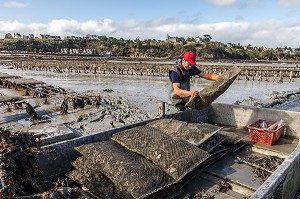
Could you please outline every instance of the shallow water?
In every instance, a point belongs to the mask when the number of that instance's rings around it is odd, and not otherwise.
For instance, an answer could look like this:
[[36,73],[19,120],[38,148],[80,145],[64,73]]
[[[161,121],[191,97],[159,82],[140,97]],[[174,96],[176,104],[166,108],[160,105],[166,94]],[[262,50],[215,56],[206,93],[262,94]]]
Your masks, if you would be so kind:
[[[157,102],[162,101],[169,102],[168,97],[170,86],[169,81],[167,77],[159,77],[137,76],[126,75],[122,76],[115,75],[91,74],[65,74],[42,71],[22,71],[6,68],[8,67],[0,67],[0,72],[21,76],[27,78],[31,78],[45,82],[45,83],[64,88],[73,90],[77,92],[81,92],[90,90],[101,91],[105,89],[110,89],[115,92],[104,92],[105,94],[110,95],[122,96],[126,97],[129,101],[142,109],[151,113],[156,113],[157,109]],[[215,102],[219,102],[232,104],[238,100],[243,101],[250,96],[255,99],[260,100],[267,100],[271,98],[267,95],[275,91],[280,92],[296,90],[300,88],[300,80],[297,79],[290,83],[286,79],[283,83],[262,81],[256,81],[237,80],[230,86],[228,90],[219,97]],[[201,90],[211,83],[210,81],[200,78],[193,78],[191,84],[191,90]],[[300,105],[296,103],[295,105],[289,105],[284,109],[292,109]]]

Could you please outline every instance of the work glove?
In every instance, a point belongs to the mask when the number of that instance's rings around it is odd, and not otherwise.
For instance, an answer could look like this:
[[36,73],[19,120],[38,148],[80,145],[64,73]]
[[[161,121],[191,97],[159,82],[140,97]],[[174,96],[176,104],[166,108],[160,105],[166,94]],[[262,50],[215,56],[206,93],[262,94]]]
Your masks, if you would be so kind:
[[208,80],[213,80],[214,81],[218,80],[219,76],[220,75],[214,74],[208,74],[207,77]]
[[194,99],[198,96],[199,96],[199,92],[197,91],[192,91],[191,94],[191,98]]

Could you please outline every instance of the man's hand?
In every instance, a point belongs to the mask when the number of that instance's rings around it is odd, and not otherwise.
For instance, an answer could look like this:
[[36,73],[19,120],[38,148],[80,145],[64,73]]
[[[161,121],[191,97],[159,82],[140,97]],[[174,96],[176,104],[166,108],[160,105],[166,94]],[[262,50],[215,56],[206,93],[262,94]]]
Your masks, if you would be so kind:
[[194,99],[198,96],[199,96],[199,92],[197,91],[192,91],[191,94],[191,98]]
[[207,77],[207,79],[215,81],[218,80],[219,76],[220,75],[214,74],[208,74]]

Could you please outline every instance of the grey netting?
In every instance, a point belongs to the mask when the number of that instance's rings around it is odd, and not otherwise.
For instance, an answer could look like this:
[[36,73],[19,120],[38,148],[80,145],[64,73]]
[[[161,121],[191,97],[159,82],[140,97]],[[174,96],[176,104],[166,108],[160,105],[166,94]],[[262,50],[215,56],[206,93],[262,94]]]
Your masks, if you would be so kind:
[[234,81],[241,71],[242,70],[235,66],[233,67],[232,67],[221,75],[220,76],[218,80],[207,86],[207,87],[200,91],[200,97],[199,97],[193,101],[188,102],[185,106],[190,107],[195,109],[199,109],[202,107],[210,105],[213,101],[226,91],[229,87]]
[[112,139],[116,141],[128,149],[141,155],[145,157],[161,168],[175,179],[176,181],[179,180],[199,165],[206,159],[209,157],[208,153],[193,145],[189,143],[184,140],[177,138],[173,138],[170,136],[157,129],[147,125],[145,125],[123,131],[113,135]]
[[166,173],[161,169],[142,157],[136,154],[129,151],[117,143],[110,140],[76,147],[76,150],[85,156],[89,158],[90,162],[97,166],[99,170],[113,182],[117,187],[121,187],[129,193],[135,198],[142,198],[169,186],[175,181]]
[[201,144],[221,129],[220,127],[216,126],[206,123],[187,123],[182,121],[171,119],[161,119],[152,122],[146,125],[156,128],[169,135],[173,137],[176,137],[181,138],[192,144],[196,146],[198,146]]
[[84,156],[77,158],[72,164],[76,169],[66,174],[69,178],[82,185],[89,193],[98,197],[104,198],[119,199],[125,199],[134,198],[129,195],[129,194],[125,192],[121,192],[121,187],[117,188],[111,180],[103,174],[101,173],[100,169],[89,160],[89,158],[88,158]]

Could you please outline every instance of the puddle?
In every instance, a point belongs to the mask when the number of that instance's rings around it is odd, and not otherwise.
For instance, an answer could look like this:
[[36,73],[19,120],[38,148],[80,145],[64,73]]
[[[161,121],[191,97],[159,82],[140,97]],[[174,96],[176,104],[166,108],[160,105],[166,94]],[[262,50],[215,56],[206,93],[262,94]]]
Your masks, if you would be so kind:
[[21,119],[17,121],[17,123],[22,125],[23,126],[30,126],[32,123],[30,119],[28,118],[23,118],[25,119]]

